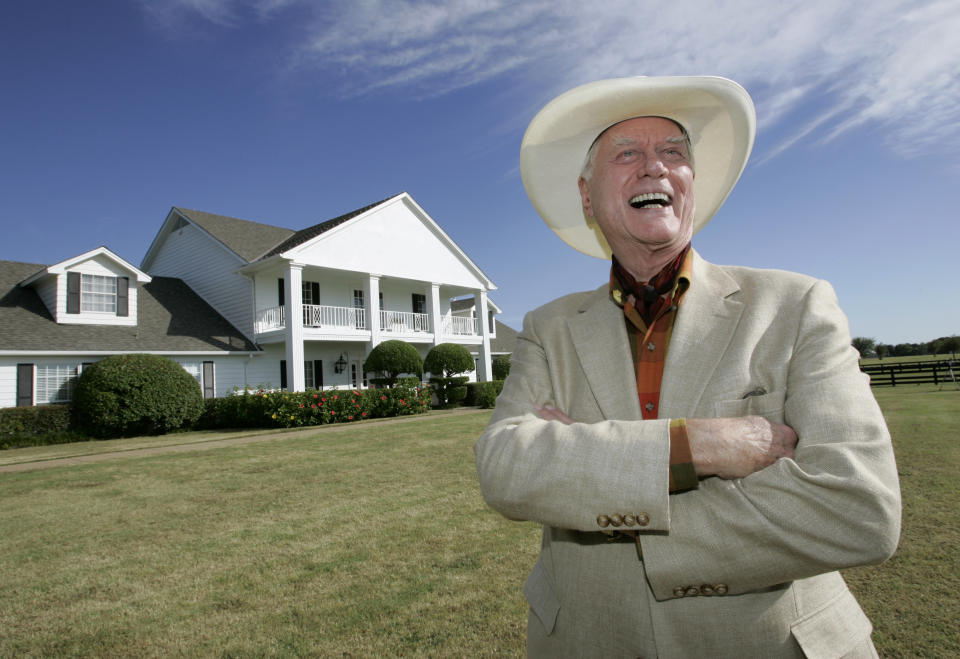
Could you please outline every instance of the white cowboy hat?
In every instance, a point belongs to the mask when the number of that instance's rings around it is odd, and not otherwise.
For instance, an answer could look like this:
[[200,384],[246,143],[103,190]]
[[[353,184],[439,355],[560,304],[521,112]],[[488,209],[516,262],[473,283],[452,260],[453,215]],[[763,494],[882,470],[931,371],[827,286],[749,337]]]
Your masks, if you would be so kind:
[[614,124],[639,116],[659,116],[671,119],[686,129],[692,141],[695,169],[695,200],[694,233],[706,225],[729,195],[744,169],[754,142],[756,122],[753,102],[744,88],[725,77],[636,77],[602,80],[577,87],[553,99],[531,121],[523,139],[520,156],[521,175],[527,194],[536,210],[555,233],[572,247],[591,256],[609,258],[611,250],[595,222],[584,215],[577,183],[588,149],[601,133]]

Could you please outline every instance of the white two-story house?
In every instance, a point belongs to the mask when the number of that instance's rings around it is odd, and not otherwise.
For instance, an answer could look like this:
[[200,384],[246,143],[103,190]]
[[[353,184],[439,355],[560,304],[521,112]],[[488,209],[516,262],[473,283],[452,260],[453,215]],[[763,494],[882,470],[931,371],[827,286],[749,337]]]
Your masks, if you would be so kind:
[[0,407],[69,401],[75,381],[84,365],[111,354],[143,352],[170,356],[198,379],[205,396],[222,396],[241,388],[361,388],[367,386],[362,364],[372,348],[387,339],[400,339],[414,345],[423,357],[436,343],[461,343],[475,356],[478,380],[491,380],[491,340],[496,340],[496,308],[487,296],[495,285],[406,192],[299,231],[176,207],[171,209],[138,268],[102,247],[51,266],[0,261]]
[[[180,278],[262,349],[248,371],[248,384],[297,389],[338,386],[358,388],[367,386],[362,364],[372,348],[387,339],[399,339],[414,345],[424,357],[432,346],[446,342],[462,343],[478,360],[477,380],[491,380],[490,341],[496,336],[493,315],[497,310],[487,297],[495,285],[408,193],[400,194],[299,231],[173,207],[140,266],[146,273]],[[458,312],[455,301],[466,298],[483,313]]]

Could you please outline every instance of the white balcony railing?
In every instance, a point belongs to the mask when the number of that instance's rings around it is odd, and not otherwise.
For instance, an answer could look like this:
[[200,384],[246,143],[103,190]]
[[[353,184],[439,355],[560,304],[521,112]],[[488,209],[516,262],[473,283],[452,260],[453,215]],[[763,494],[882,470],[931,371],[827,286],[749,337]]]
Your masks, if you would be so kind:
[[[316,305],[302,305],[303,326],[310,328],[366,329],[365,310],[361,308],[343,307]],[[277,306],[257,310],[255,332],[261,333],[286,327],[284,306]]]
[[362,329],[366,328],[364,308],[343,307],[319,305],[303,305],[303,326],[313,328],[328,327]]
[[479,328],[476,318],[460,316],[448,316],[444,318],[443,327],[443,334],[451,336],[476,336],[480,334]]
[[430,332],[430,320],[429,315],[418,313],[394,311],[382,310],[380,313],[380,326],[382,331],[387,332],[405,333]]

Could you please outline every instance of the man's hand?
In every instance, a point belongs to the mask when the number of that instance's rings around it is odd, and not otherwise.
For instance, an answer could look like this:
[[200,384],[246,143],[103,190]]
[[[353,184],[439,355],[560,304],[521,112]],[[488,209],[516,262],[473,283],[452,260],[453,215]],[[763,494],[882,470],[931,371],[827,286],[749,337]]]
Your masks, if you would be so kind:
[[567,416],[564,412],[549,404],[541,406],[537,409],[538,415],[543,419],[549,421],[559,421],[562,423],[569,425],[574,423],[574,420]]
[[794,430],[787,425],[771,422],[760,416],[702,419],[687,419],[686,426],[695,470],[700,477],[714,475],[728,479],[744,477],[772,464],[781,457],[792,458],[798,438]]

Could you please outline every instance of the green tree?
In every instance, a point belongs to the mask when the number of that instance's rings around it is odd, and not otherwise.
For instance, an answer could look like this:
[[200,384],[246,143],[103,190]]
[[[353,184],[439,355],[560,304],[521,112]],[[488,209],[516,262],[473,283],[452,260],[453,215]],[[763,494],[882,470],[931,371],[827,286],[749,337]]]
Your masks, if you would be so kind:
[[875,351],[878,358],[882,360],[884,357],[888,356],[890,346],[885,344],[877,343],[875,347]]
[[873,352],[876,340],[872,338],[862,337],[854,337],[851,342],[853,347],[859,352],[861,358],[868,357]]
[[415,347],[405,342],[398,340],[387,340],[374,347],[366,359],[363,366],[364,371],[379,374],[372,381],[376,384],[388,385],[392,387],[396,382],[399,375],[407,373],[422,376],[423,372],[423,362]]
[[949,337],[945,337],[939,340],[938,345],[938,350],[946,352],[950,352],[952,356],[955,360],[957,351],[960,350],[960,337],[954,335]]

